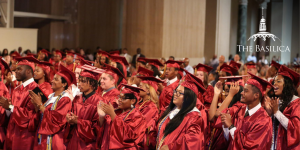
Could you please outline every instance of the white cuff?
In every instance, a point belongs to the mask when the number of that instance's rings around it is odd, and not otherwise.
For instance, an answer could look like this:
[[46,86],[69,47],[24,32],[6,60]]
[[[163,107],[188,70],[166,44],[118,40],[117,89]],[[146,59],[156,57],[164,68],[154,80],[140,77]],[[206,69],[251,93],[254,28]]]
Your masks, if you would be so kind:
[[223,124],[222,127],[224,132],[224,136],[227,141],[229,140],[229,132],[228,128],[224,128]]
[[236,129],[236,127],[234,127],[229,130],[229,131],[232,138],[233,140],[234,138],[234,133]]
[[281,114],[283,113],[278,110],[274,115],[285,129],[287,130],[289,119],[283,114]]

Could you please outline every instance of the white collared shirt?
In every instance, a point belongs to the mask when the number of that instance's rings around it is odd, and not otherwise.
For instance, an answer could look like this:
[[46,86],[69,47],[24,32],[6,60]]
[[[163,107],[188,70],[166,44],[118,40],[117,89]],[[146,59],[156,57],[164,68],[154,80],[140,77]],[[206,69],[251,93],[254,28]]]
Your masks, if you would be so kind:
[[[24,88],[33,82],[35,81],[33,80],[35,79],[31,78],[25,81],[25,82],[20,85],[21,86],[25,87]],[[14,106],[10,109],[12,110],[6,110],[6,112],[7,116],[11,115],[9,114],[13,112]]]
[[[236,129],[236,127],[234,127],[229,130],[227,129],[229,128],[224,128],[224,126],[222,126],[223,128],[224,134],[224,138],[225,136],[226,140],[228,140],[229,132],[231,136],[232,138],[233,140],[234,138],[234,133]],[[251,116],[261,108],[261,103],[260,103],[254,107],[253,108],[249,110],[247,105],[245,113],[245,115],[248,110],[249,116]]]
[[168,78],[167,82],[167,86],[171,85],[172,84],[178,80],[176,76],[175,78],[170,80]]

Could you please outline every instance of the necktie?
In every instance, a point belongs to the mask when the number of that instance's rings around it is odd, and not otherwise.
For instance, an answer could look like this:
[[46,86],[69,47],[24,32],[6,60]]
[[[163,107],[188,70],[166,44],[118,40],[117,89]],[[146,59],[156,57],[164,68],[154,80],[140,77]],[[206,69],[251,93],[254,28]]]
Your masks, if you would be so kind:
[[247,110],[245,114],[244,118],[249,116],[249,111]]

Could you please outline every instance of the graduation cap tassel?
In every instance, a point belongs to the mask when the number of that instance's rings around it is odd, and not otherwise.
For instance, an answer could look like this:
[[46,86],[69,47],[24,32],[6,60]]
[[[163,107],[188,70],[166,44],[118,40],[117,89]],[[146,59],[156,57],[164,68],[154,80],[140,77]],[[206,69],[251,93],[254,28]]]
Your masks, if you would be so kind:
[[197,74],[197,68],[195,68],[194,76],[195,75]]
[[163,73],[160,77],[160,78],[164,78],[165,77],[166,67],[166,63],[164,67],[164,72]]
[[74,61],[73,66],[73,73],[75,70],[76,63]]

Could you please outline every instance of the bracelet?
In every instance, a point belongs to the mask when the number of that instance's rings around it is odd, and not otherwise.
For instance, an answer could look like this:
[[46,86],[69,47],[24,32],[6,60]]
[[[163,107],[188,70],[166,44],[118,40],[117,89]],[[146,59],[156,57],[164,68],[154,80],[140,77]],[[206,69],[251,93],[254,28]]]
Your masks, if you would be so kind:
[[44,105],[43,104],[39,104],[41,105],[37,105],[39,106],[39,110],[42,108],[40,107]]
[[235,127],[233,124],[228,128],[229,130]]

